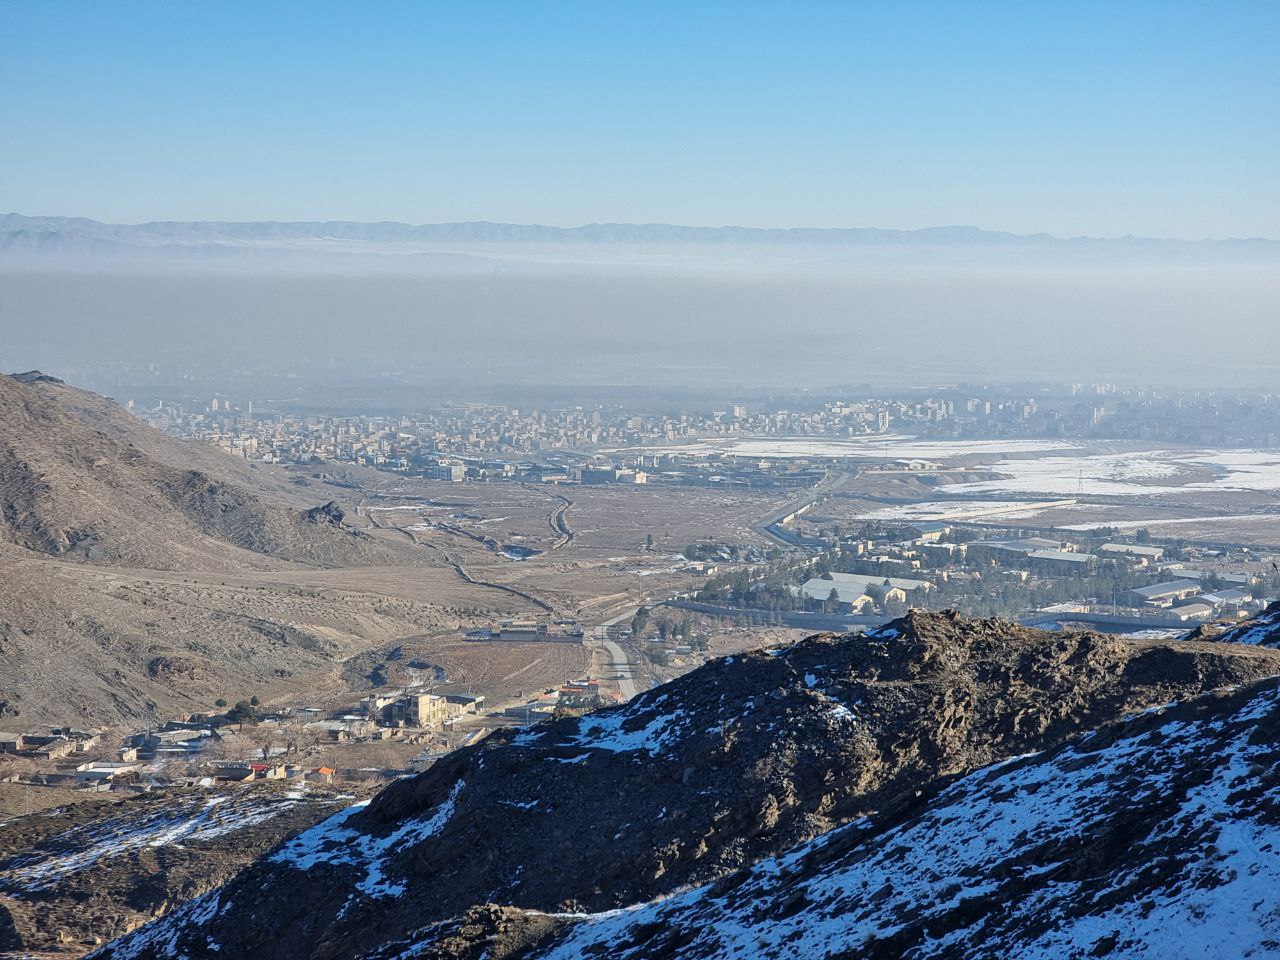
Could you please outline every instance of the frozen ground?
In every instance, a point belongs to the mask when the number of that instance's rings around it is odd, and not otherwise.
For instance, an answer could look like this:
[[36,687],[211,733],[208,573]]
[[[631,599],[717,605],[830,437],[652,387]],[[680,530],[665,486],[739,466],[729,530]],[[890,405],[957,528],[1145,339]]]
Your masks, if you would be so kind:
[[122,857],[141,847],[163,848],[184,843],[208,840],[245,829],[284,813],[303,801],[302,794],[282,796],[247,791],[243,793],[189,798],[152,810],[141,816],[126,809],[120,816],[69,830],[43,849],[15,858],[0,871],[0,889],[39,890],[47,888],[71,873],[92,869],[101,861]]
[[1147,528],[1152,529],[1165,526],[1231,524],[1267,522],[1280,521],[1280,513],[1267,513],[1263,514],[1245,514],[1183,517],[1179,518],[1153,518],[1144,520],[1108,521],[1063,525],[1061,529],[1083,531],[1104,527],[1126,530]]
[[[680,954],[714,960],[868,956],[1068,958],[1260,958],[1280,955],[1280,913],[1274,903],[1280,868],[1272,768],[1278,693],[1270,687],[1230,712],[1207,710],[1163,719],[1165,708],[1155,708],[1108,735],[1088,735],[1065,749],[999,763],[960,779],[913,818],[885,834],[860,842],[857,821],[744,872],[741,883],[696,889],[626,909],[569,918],[577,925],[548,949],[534,953],[543,960],[604,956],[644,960]],[[429,955],[430,939],[400,954],[404,957]]]
[[1125,496],[1203,492],[1280,492],[1280,451],[1240,450],[1153,450],[1132,453],[1042,457],[1022,459],[1006,459],[989,467],[992,471],[1005,475],[1002,479],[948,485],[944,490],[955,495],[974,493]]

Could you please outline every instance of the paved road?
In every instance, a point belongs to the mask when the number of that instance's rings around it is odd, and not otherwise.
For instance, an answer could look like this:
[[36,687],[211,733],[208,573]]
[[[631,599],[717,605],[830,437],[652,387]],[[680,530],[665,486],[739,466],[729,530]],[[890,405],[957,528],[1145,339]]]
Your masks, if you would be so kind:
[[776,524],[784,517],[788,516],[805,507],[818,501],[857,475],[856,471],[833,470],[822,480],[802,495],[789,501],[760,520],[752,524],[752,528],[759,534],[786,547],[795,547],[794,543],[780,536],[771,529]]
[[620,679],[617,680],[623,700],[627,701],[634,697],[637,692],[633,677],[632,666],[624,649],[618,644],[611,640],[603,640],[602,645],[608,651],[613,662],[614,675],[620,675]]
[[617,681],[623,700],[628,701],[638,693],[635,686],[633,669],[625,649],[614,641],[607,639],[607,632],[609,628],[632,618],[638,608],[632,608],[594,627],[595,642],[600,644],[609,654],[613,664],[612,676],[620,674],[622,678]]

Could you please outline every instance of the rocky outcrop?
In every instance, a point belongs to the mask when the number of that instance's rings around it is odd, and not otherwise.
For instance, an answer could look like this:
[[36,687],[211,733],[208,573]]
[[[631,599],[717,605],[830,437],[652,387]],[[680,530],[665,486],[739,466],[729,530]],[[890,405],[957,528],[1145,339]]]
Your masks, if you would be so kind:
[[345,513],[335,501],[330,501],[322,505],[306,510],[303,515],[307,522],[315,524],[327,524],[333,526],[340,526],[345,518]]
[[1280,649],[1280,601],[1275,601],[1266,610],[1252,621],[1222,631],[1213,638],[1221,642],[1247,644]]
[[[950,614],[914,613],[867,636],[818,636],[792,646],[724,658],[617,708],[494,735],[439,762],[425,774],[394,783],[366,807],[352,808],[288,842],[206,901],[102,952],[102,957],[178,957],[342,958],[360,955],[434,923],[462,950],[461,926],[482,928],[495,914],[472,911],[483,903],[548,913],[606,911],[714,882],[866,816],[885,818],[910,809],[951,778],[1001,760],[1048,748],[1130,713],[1280,673],[1280,652],[1218,643],[1139,641],[1087,633],[1056,634]],[[532,934],[509,912],[498,913],[514,941],[530,945],[559,924],[541,918]]]

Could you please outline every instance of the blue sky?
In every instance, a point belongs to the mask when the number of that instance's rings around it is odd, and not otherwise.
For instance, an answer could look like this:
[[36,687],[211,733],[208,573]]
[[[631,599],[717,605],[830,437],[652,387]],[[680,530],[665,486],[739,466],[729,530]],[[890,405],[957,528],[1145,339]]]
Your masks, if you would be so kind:
[[1280,2],[888,2],[877,3],[365,2],[0,2],[0,209],[131,222],[146,219],[391,219],[421,222],[482,219],[569,225],[604,220],[708,224],[918,227],[952,224],[1065,235],[1280,236]]

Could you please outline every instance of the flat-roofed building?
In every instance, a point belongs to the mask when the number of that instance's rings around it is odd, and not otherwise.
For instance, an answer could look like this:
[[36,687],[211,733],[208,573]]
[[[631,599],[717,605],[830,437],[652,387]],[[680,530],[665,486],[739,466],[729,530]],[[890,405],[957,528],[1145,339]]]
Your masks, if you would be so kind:
[[1124,557],[1148,563],[1153,563],[1158,561],[1163,557],[1164,549],[1160,547],[1144,545],[1115,543],[1102,544],[1098,549],[1099,555],[1108,558]]
[[1197,580],[1184,579],[1154,584],[1128,591],[1128,596],[1131,603],[1136,606],[1171,607],[1176,601],[1185,599],[1199,593],[1202,588]]

